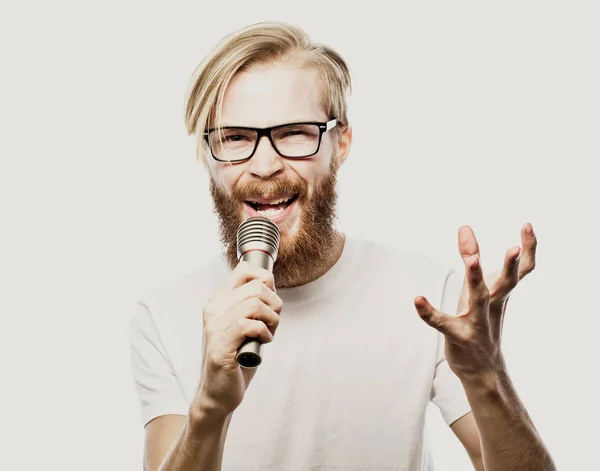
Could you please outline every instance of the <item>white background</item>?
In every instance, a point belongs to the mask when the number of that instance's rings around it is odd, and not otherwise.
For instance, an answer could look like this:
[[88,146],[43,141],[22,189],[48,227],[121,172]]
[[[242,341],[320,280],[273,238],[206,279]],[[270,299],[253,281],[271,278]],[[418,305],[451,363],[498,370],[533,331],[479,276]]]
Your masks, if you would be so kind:
[[[469,223],[480,240],[484,270],[499,269],[505,249],[518,243],[521,225],[531,220],[539,238],[538,266],[512,296],[505,325],[504,349],[512,379],[560,469],[591,469],[597,465],[598,383],[597,349],[599,276],[598,177],[600,113],[599,16],[595,2],[411,2],[389,7],[387,2],[350,3],[325,1],[271,2],[41,1],[11,1],[0,6],[0,66],[1,342],[0,436],[3,469],[140,470],[143,434],[129,368],[127,325],[137,297],[151,287],[199,267],[220,249],[204,169],[195,160],[193,139],[186,136],[183,120],[184,93],[192,70],[219,38],[241,26],[268,19],[289,21],[305,28],[315,40],[332,45],[347,59],[355,79],[351,115],[355,138],[352,154],[340,173],[340,227],[352,234],[411,248],[461,266],[455,242],[458,226]],[[429,428],[438,471],[470,469],[465,452],[433,408]]]

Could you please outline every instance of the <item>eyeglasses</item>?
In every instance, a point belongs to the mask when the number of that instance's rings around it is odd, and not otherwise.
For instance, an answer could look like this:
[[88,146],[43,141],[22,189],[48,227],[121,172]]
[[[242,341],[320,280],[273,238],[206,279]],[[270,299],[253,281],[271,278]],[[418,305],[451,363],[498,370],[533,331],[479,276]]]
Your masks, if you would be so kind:
[[316,154],[319,150],[323,134],[334,128],[337,124],[337,120],[333,119],[326,122],[302,122],[280,125],[267,128],[237,127],[230,126],[210,129],[204,133],[204,137],[208,144],[214,159],[218,161],[231,163],[240,162],[250,159],[255,153],[262,136],[267,136],[276,152],[282,157],[294,159],[306,158]]

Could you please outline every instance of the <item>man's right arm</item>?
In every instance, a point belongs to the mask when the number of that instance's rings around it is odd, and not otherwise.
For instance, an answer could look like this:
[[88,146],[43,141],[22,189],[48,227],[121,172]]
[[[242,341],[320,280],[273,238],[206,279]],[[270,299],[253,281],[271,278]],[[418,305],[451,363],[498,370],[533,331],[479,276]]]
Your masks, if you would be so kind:
[[[208,301],[203,311],[203,332],[199,333],[203,348],[202,363],[198,388],[189,406],[187,415],[160,415],[149,421],[145,428],[144,471],[220,471],[227,429],[233,413],[243,400],[244,394],[257,369],[242,369],[235,359],[241,344],[248,338],[253,338],[262,343],[272,342],[278,324],[283,302],[275,293],[273,275],[268,271],[245,262],[241,262]],[[170,366],[164,364],[165,355],[158,352],[155,344],[148,345],[148,338],[157,336],[151,325],[146,327],[145,335],[133,335],[135,358],[142,357],[139,361],[134,362],[134,371],[141,391],[164,386],[165,381],[156,380],[157,373],[152,369],[150,361],[143,358],[143,353],[151,358],[165,377],[171,380],[171,396],[175,396],[172,375]],[[177,407],[181,410],[181,397]],[[142,328],[138,325],[134,332]]]
[[144,471],[220,471],[226,434],[231,416],[214,415],[209,413],[197,411],[191,412],[188,417],[180,415],[166,415],[158,417],[147,424],[145,428]]

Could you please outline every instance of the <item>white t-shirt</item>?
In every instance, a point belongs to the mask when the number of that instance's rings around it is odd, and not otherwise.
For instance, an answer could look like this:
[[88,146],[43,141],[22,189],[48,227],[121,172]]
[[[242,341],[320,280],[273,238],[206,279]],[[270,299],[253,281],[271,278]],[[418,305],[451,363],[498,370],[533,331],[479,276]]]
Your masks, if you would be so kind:
[[[455,314],[462,282],[457,273],[424,257],[348,236],[342,256],[324,276],[304,286],[276,290],[284,304],[274,342],[263,346],[263,361],[230,423],[224,451],[223,471],[360,470],[433,470],[424,434],[425,414],[429,400],[438,406],[445,421],[449,425],[470,410],[463,388],[444,358],[443,336],[420,320],[412,302],[417,295],[425,295],[433,305],[448,313]],[[131,325],[133,375],[141,404],[141,416],[143,425],[162,414],[186,414],[198,385],[201,368],[202,310],[208,299],[230,270],[218,256],[205,269],[141,298]]]

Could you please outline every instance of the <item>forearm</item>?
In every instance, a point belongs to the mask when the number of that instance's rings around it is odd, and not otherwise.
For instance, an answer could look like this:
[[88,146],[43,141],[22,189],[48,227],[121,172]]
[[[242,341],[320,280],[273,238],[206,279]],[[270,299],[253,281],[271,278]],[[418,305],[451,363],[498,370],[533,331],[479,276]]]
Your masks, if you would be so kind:
[[551,471],[556,469],[552,459],[527,412],[519,398],[505,369],[503,372],[480,379],[462,382],[479,430],[483,459],[486,471],[506,471],[527,469],[529,471]]
[[221,471],[223,451],[227,430],[231,416],[222,416],[192,409],[181,433],[157,471]]

